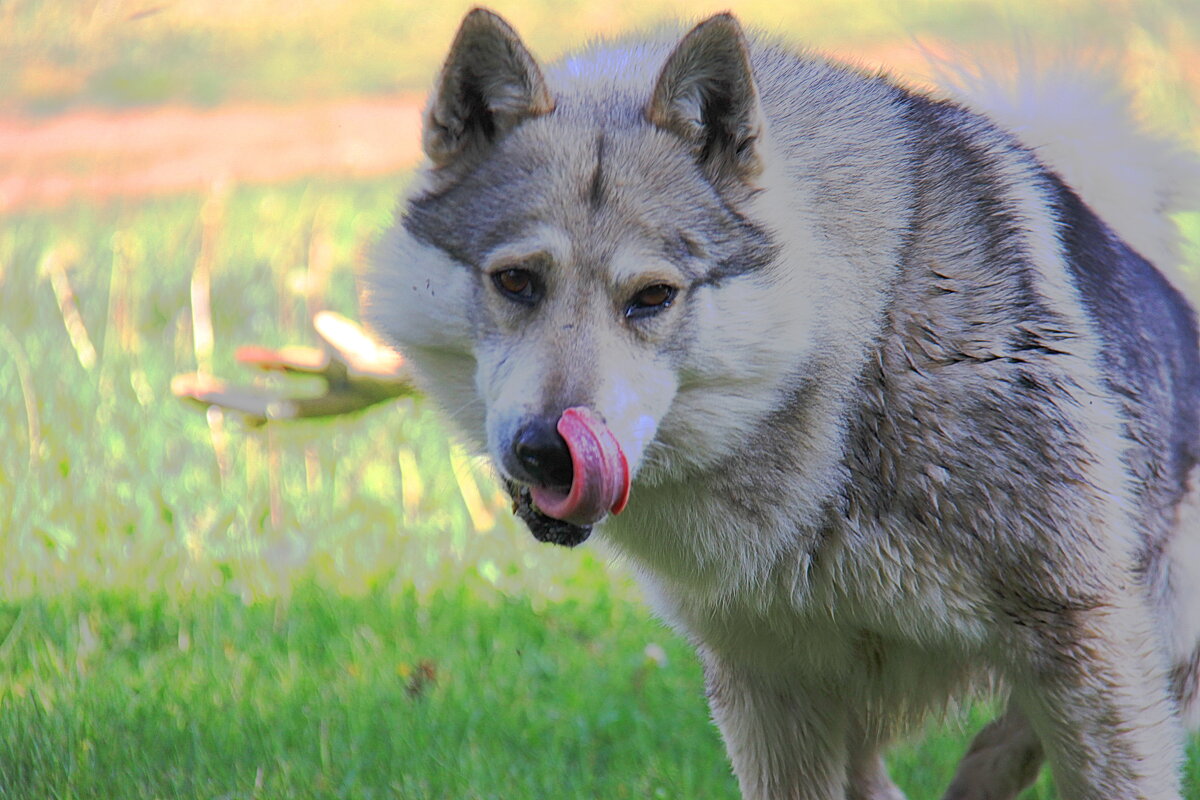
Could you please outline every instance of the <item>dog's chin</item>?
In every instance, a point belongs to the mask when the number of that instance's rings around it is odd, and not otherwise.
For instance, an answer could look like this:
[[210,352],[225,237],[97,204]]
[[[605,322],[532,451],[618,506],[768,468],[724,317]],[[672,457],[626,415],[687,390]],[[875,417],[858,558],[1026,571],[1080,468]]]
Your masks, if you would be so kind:
[[511,482],[506,482],[506,487],[513,500],[513,511],[527,526],[538,541],[569,547],[578,546],[591,535],[592,525],[583,526],[550,517],[538,510],[532,500],[530,489]]

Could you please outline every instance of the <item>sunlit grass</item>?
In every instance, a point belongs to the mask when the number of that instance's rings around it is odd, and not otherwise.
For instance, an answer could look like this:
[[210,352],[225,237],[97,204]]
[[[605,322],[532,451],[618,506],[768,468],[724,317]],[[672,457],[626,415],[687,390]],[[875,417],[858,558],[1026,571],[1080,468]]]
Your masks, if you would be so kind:
[[[421,400],[403,401],[348,419],[247,430],[234,419],[208,418],[173,398],[167,391],[172,375],[197,369],[192,326],[193,273],[203,252],[209,260],[213,370],[235,378],[234,346],[250,342],[277,344],[311,341],[310,314],[323,306],[356,313],[355,265],[392,210],[394,183],[235,191],[229,198],[183,199],[101,211],[84,207],[52,216],[12,217],[0,232],[0,252],[6,264],[0,308],[0,381],[0,437],[10,444],[0,450],[0,511],[0,582],[9,598],[86,588],[185,589],[220,586],[251,597],[285,592],[296,577],[314,573],[339,590],[360,591],[391,583],[429,588],[463,583],[516,591],[532,579],[546,598],[564,597],[570,574],[591,555],[548,553],[520,534],[485,469],[453,445]],[[77,332],[72,335],[53,273],[69,288]],[[493,513],[472,520],[463,493],[481,495]]]
[[[169,101],[208,105],[232,100],[277,102],[427,89],[462,14],[476,2],[425,3],[418,0],[353,0],[349,2],[246,0],[233,7],[217,0],[121,0],[99,3],[94,0],[10,0],[0,5],[0,105],[47,111],[83,104],[146,105]],[[1061,52],[1062,46],[1116,54],[1141,49],[1134,60],[1178,84],[1190,78],[1193,89],[1200,7],[1191,0],[1144,0],[1136,4],[1084,0],[1048,0],[1036,3],[999,3],[994,0],[933,0],[921,3],[831,0],[780,3],[769,0],[664,0],[601,3],[590,0],[497,0],[487,4],[512,20],[540,58],[553,58],[598,36],[616,35],[673,20],[695,20],[708,14],[732,9],[750,26],[810,46],[854,54],[858,49],[920,39],[948,40],[970,49],[999,41],[1002,47],[1016,43]]]

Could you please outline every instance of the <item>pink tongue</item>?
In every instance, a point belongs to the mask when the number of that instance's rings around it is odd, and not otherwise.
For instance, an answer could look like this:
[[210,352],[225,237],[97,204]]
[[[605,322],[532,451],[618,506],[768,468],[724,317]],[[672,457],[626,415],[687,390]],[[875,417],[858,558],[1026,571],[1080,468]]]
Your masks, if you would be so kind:
[[544,487],[531,487],[532,499],[541,512],[550,517],[579,525],[591,525],[608,513],[618,514],[627,505],[630,489],[630,476],[626,458],[617,440],[598,414],[585,406],[566,409],[557,423],[556,429],[566,442],[572,459],[573,483],[567,493]]

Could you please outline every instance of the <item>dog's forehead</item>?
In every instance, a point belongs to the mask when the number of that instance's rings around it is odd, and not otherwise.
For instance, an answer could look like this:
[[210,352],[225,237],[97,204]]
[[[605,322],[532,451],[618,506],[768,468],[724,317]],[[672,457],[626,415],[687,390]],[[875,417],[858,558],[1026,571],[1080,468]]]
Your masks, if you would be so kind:
[[609,110],[604,119],[569,107],[523,125],[456,185],[439,194],[415,198],[404,215],[408,232],[473,266],[482,267],[493,252],[551,229],[561,232],[573,254],[601,264],[617,255],[618,247],[656,253],[672,261],[685,259],[697,249],[688,241],[702,236],[705,228],[716,228],[725,210],[680,141],[638,119],[629,124],[614,124]]
[[534,163],[541,175],[545,212],[555,215],[574,230],[600,226],[646,226],[663,227],[685,210],[694,213],[712,206],[713,193],[684,146],[672,136],[645,124],[627,127],[581,124],[567,117],[556,119],[552,117],[530,123],[525,140],[514,142],[517,159],[527,164]]

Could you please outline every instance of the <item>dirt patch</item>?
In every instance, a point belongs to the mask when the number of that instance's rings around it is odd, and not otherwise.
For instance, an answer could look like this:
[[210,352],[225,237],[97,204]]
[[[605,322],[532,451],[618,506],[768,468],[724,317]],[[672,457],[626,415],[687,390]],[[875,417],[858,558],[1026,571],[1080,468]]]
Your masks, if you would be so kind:
[[309,176],[361,178],[389,174],[409,168],[419,160],[420,114],[424,101],[421,95],[410,94],[386,98],[352,100],[295,107],[234,105],[205,110],[173,106],[137,112],[79,111],[43,120],[0,118],[0,213],[21,209],[53,209],[76,199],[101,201],[122,197],[156,196],[202,190],[221,180],[242,183],[271,183]]
[[[231,104],[205,110],[180,106],[131,111],[74,111],[46,119],[0,116],[0,211],[55,209],[74,201],[95,202],[205,191],[218,182],[266,184],[311,176],[358,178],[391,174],[411,168],[420,158],[420,117],[425,97],[417,92],[387,97],[290,106]],[[925,55],[902,43],[867,54],[834,54],[867,69],[888,64],[895,73],[920,80]]]
[[[358,178],[386,175],[409,169],[419,161],[422,94],[411,94],[293,106],[226,105],[211,109],[164,107],[141,111],[79,111],[44,119],[0,116],[0,213],[23,209],[53,209],[74,201],[101,202],[117,198],[155,196],[208,190],[216,182],[264,184],[312,176]],[[952,57],[953,48],[925,39],[918,48],[911,42],[881,43],[866,49],[830,51],[829,56],[869,71],[883,70],[917,87],[930,87],[931,61]],[[1165,64],[1134,53],[1090,53],[1091,63],[1117,63],[1130,76],[1151,75]],[[1175,65],[1200,64],[1200,51],[1174,53]],[[1174,67],[1191,91],[1200,89],[1200,70],[1180,72]]]

